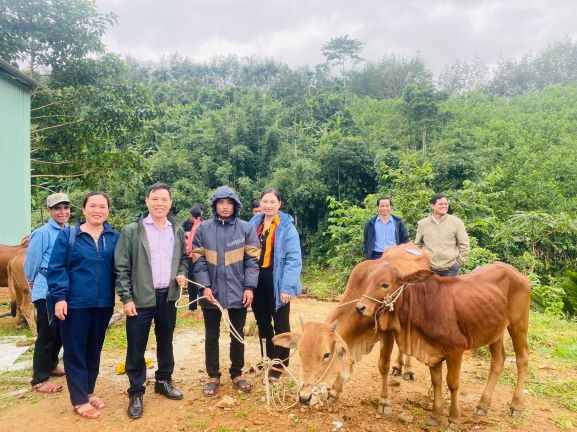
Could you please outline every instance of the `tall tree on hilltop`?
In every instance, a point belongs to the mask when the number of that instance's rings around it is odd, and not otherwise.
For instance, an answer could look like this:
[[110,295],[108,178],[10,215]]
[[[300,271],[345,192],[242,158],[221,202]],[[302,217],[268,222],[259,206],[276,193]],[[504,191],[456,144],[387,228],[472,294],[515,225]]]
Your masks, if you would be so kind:
[[348,34],[340,37],[333,38],[328,42],[323,45],[321,51],[326,60],[329,65],[336,63],[340,66],[343,85],[346,89],[345,67],[348,60],[354,65],[362,60],[359,55],[363,48],[365,43],[359,40],[349,38]]

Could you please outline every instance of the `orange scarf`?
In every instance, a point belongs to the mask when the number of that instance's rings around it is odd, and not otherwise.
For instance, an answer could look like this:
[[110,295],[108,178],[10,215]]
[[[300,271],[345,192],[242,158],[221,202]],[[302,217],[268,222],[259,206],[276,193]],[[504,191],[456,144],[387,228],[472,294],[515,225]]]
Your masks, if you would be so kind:
[[264,226],[264,217],[257,230],[257,233],[261,241],[262,248],[264,253],[261,258],[262,260],[261,268],[270,268],[272,265],[274,244],[276,228],[280,222],[280,216],[277,214],[266,231],[263,232]]

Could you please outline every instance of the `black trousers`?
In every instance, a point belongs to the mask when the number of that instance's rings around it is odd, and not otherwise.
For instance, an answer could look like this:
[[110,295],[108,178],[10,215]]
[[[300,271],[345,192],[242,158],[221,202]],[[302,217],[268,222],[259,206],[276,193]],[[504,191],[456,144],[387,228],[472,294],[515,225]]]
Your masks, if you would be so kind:
[[108,324],[113,312],[113,307],[69,309],[65,320],[58,322],[64,348],[64,363],[66,370],[66,378],[72,406],[88,403],[90,394],[94,393],[95,386],[98,375],[102,348]]
[[[268,358],[282,360],[286,367],[289,364],[288,357],[290,353],[290,349],[279,346],[273,344],[272,339],[275,335],[287,332],[290,332],[290,302],[276,310],[276,304],[274,294],[273,272],[272,269],[261,269],[259,273],[258,285],[255,291],[252,306],[258,328],[259,336],[260,340],[266,339],[266,354]],[[271,376],[278,377],[281,373],[276,371],[271,371]],[[264,357],[263,347],[261,342],[261,355]]]
[[37,314],[37,338],[35,344],[33,359],[33,374],[31,382],[33,386],[49,379],[52,371],[58,366],[58,355],[62,345],[60,333],[57,325],[51,326],[49,324],[45,299],[39,299],[34,302]]
[[126,326],[127,342],[126,371],[130,384],[128,391],[129,396],[141,395],[145,393],[146,367],[144,356],[148,340],[151,325],[153,321],[156,339],[158,368],[155,373],[156,380],[162,381],[171,380],[174,369],[173,340],[173,335],[176,323],[176,309],[174,301],[167,301],[167,294],[156,295],[156,307],[137,308],[137,316],[127,317]]
[[[204,317],[205,329],[205,359],[206,371],[210,378],[220,378],[221,374],[219,360],[219,346],[220,326],[222,315],[219,309],[207,308],[202,308]],[[244,345],[230,334],[230,353],[229,353],[231,364],[229,371],[231,379],[241,375],[244,364]],[[247,313],[246,307],[239,309],[228,309],[228,316],[232,325],[244,340],[244,329]]]

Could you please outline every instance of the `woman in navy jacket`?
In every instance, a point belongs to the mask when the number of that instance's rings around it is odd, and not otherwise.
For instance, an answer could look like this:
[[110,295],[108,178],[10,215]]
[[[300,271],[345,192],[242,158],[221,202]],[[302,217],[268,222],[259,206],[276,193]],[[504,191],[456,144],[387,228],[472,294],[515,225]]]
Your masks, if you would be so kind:
[[95,385],[99,370],[100,356],[107,326],[113,312],[114,300],[114,251],[119,233],[106,222],[109,212],[110,201],[107,194],[100,192],[92,192],[85,197],[83,204],[83,212],[86,222],[65,229],[57,237],[47,271],[48,295],[54,307],[54,315],[58,320],[64,351],[64,361],[67,383],[74,412],[85,418],[94,419],[100,417],[100,410],[105,407],[104,401],[94,393]]
[[[265,190],[261,196],[261,207],[262,213],[256,215],[250,221],[255,227],[261,243],[261,256],[259,262],[260,269],[257,287],[255,291],[252,305],[259,332],[259,339],[266,339],[266,357],[280,359],[288,367],[289,349],[272,344],[273,335],[291,331],[289,319],[291,298],[296,297],[301,291],[300,278],[302,266],[302,261],[299,236],[293,222],[293,218],[289,215],[280,211],[281,203],[280,193],[274,187]],[[282,372],[278,370],[271,370],[269,377],[274,379],[279,377]],[[260,353],[264,356],[263,346]]]

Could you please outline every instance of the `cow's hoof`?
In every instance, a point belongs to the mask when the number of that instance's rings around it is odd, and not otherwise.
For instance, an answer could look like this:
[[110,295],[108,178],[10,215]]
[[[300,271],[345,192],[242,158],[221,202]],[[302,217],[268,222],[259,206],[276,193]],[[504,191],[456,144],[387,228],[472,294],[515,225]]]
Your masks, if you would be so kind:
[[475,412],[474,410],[474,415],[478,416],[482,416],[483,417],[487,415],[487,412],[483,409],[479,407],[476,407]]
[[11,317],[16,317],[17,313],[17,311],[16,302],[10,302],[10,313]]
[[397,367],[398,366],[394,366],[392,367],[391,376],[398,376],[402,375],[402,371],[401,368]]
[[439,421],[436,418],[430,417],[427,421],[425,425],[428,427],[436,427],[439,425]]
[[453,422],[449,422],[448,426],[446,430],[451,431],[456,431],[460,430],[458,423]]
[[338,401],[339,397],[338,393],[332,391],[328,393],[327,402],[328,405],[332,405],[336,403]]
[[403,374],[403,378],[407,381],[415,381],[415,373],[411,371],[412,372],[406,372]]
[[390,416],[392,413],[392,407],[389,405],[383,404],[379,404],[378,408],[377,410],[379,414],[386,416]]
[[509,415],[514,418],[517,418],[521,416],[522,411],[518,409],[513,408],[515,407],[510,407]]

